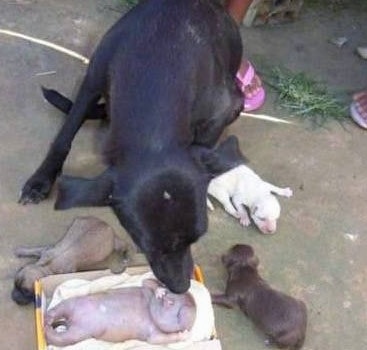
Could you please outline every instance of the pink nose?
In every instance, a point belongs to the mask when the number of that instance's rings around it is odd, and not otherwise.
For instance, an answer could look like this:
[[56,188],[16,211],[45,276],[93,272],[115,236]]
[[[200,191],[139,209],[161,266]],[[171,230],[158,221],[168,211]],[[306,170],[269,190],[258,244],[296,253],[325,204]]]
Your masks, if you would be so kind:
[[266,226],[265,224],[261,229],[261,231],[265,234],[271,234],[275,233],[276,229],[276,224],[268,222]]
[[274,229],[270,229],[266,228],[261,231],[265,234],[272,234],[276,231]]

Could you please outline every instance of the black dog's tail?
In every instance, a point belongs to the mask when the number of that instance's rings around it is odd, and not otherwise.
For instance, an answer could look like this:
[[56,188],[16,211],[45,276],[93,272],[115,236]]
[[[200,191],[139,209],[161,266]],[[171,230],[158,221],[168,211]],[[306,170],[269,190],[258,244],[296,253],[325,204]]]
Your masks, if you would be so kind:
[[[42,86],[41,85],[42,93],[47,102],[48,102],[55,107],[63,112],[63,113],[68,114],[73,106],[73,102],[63,95],[57,91],[52,89],[48,89]],[[89,108],[88,113],[87,119],[107,119],[106,107],[105,103],[100,103],[93,106]]]
[[67,98],[55,90],[52,89],[48,89],[42,86],[41,87],[43,96],[49,103],[66,114],[71,110],[73,104],[72,101]]

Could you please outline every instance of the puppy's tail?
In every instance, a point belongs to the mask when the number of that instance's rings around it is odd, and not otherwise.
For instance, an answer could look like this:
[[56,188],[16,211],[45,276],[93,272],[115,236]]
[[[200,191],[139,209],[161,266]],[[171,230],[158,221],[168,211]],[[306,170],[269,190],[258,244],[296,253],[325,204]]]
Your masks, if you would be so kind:
[[[41,85],[42,93],[47,102],[48,102],[55,107],[67,115],[69,113],[73,105],[73,102],[63,95],[57,91],[52,89],[48,89],[42,86]],[[87,119],[107,119],[106,106],[104,102],[99,104],[95,104],[90,107],[88,111]]]

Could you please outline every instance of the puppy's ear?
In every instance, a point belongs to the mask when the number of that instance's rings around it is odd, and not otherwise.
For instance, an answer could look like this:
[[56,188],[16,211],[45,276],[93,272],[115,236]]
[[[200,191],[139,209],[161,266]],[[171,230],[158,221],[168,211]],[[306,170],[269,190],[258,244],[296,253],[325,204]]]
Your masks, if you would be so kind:
[[250,214],[253,215],[251,216],[256,215],[256,213],[258,210],[259,209],[257,205],[253,205],[255,206],[251,206],[250,209]]
[[259,260],[257,256],[255,255],[250,256],[247,260],[247,264],[251,267],[255,269],[257,268],[259,264]]
[[19,305],[26,305],[34,301],[34,294],[33,292],[17,288],[15,285],[11,293],[11,296],[14,302],[15,302]]
[[236,258],[233,257],[233,255],[228,253],[229,254],[226,254],[222,255],[221,260],[223,264],[226,268],[228,268],[232,265],[236,263]]
[[25,286],[25,279],[23,274],[22,273],[23,268],[20,268],[17,273],[14,280],[14,286],[12,292],[11,291],[11,296],[14,302],[15,302],[19,305],[25,305],[30,303],[35,300],[34,299],[34,294],[32,290],[28,290]]
[[237,137],[232,135],[225,140],[221,143],[214,149],[210,149],[200,146],[196,146],[192,147],[192,154],[194,158],[205,170],[211,177],[215,177],[240,165],[248,162],[245,156],[241,153]]
[[161,287],[163,287],[163,284],[162,284],[157,280],[150,278],[143,280],[142,285],[149,288],[154,291],[158,288]]
[[110,201],[110,197],[113,185],[111,171],[107,170],[99,176],[93,179],[87,179],[68,176],[62,176],[59,181],[58,186],[58,194],[55,206],[55,210],[62,210],[74,207],[95,206],[108,206]]

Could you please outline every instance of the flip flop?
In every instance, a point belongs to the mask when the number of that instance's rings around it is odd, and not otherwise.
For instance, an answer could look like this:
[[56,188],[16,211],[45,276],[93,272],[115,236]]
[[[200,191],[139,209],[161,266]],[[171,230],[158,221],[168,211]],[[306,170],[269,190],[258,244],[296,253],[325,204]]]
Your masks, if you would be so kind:
[[355,95],[354,97],[354,101],[351,103],[350,108],[350,114],[353,120],[361,127],[365,129],[367,129],[367,91]]
[[242,63],[240,68],[236,76],[239,86],[244,95],[244,111],[252,111],[260,108],[264,103],[266,95],[263,87],[259,86],[257,93],[250,98],[246,97],[245,92],[245,87],[250,85],[256,73],[255,72],[254,68],[250,62],[247,62],[248,66],[247,70],[243,72],[243,67],[244,63]]

